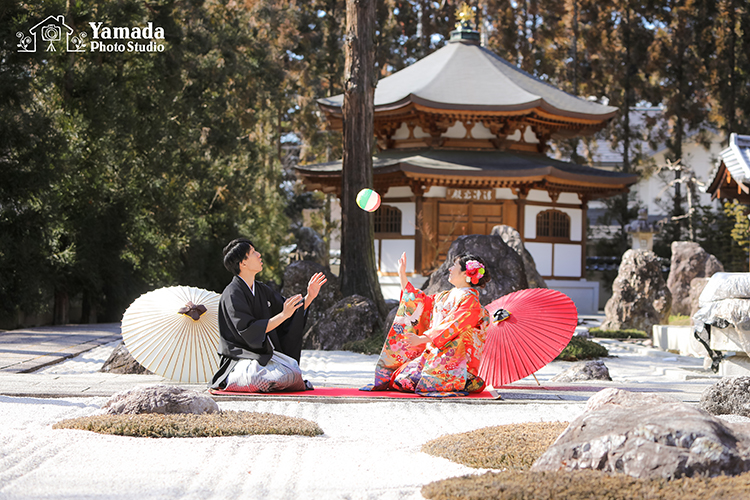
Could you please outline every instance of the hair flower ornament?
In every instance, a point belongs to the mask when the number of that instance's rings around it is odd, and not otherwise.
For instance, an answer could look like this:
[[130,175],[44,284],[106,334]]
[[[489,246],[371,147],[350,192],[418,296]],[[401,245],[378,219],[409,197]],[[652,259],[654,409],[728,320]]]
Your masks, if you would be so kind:
[[485,273],[485,269],[483,265],[479,262],[475,260],[471,260],[466,263],[466,282],[471,284],[476,285]]

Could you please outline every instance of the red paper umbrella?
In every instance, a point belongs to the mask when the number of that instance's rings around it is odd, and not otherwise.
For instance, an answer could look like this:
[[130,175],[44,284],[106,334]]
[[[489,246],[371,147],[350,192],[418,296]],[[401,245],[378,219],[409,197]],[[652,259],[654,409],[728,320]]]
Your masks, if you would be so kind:
[[574,303],[567,295],[555,290],[537,288],[517,291],[501,297],[487,306],[491,319],[478,376],[495,388],[508,384],[532,374],[556,358],[569,343],[577,325],[577,310]]

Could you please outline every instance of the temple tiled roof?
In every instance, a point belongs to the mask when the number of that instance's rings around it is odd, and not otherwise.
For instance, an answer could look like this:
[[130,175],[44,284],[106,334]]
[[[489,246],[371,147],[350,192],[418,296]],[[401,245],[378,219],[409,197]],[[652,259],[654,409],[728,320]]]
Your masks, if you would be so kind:
[[[374,98],[375,112],[399,109],[410,104],[415,104],[438,110],[457,110],[483,112],[522,113],[536,110],[560,117],[599,121],[609,119],[617,112],[617,108],[582,99],[562,91],[528,74],[492,52],[474,43],[463,41],[453,41],[426,57],[378,82]],[[330,110],[341,107],[343,103],[343,94],[317,100],[321,106]]]

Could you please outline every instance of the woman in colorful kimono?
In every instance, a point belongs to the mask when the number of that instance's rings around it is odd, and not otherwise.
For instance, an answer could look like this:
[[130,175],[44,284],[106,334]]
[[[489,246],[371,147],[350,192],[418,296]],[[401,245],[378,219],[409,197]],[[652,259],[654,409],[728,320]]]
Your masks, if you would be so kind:
[[376,367],[375,383],[361,389],[377,391],[389,389],[435,397],[457,396],[483,391],[485,383],[477,376],[490,315],[480,303],[477,288],[485,285],[490,279],[489,273],[481,258],[471,255],[464,255],[456,259],[449,271],[449,281],[455,288],[430,296],[412,286],[406,278],[406,255],[402,254],[398,264],[402,293],[396,317],[388,335]]

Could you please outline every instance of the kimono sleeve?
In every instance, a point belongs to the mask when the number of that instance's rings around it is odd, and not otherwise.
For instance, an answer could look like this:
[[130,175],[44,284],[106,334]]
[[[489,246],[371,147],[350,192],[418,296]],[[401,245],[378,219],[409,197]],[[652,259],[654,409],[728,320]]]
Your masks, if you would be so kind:
[[471,295],[466,295],[459,303],[444,319],[440,324],[434,325],[430,331],[426,332],[433,344],[440,349],[463,332],[472,328],[479,322],[482,315],[482,308],[477,298]]

